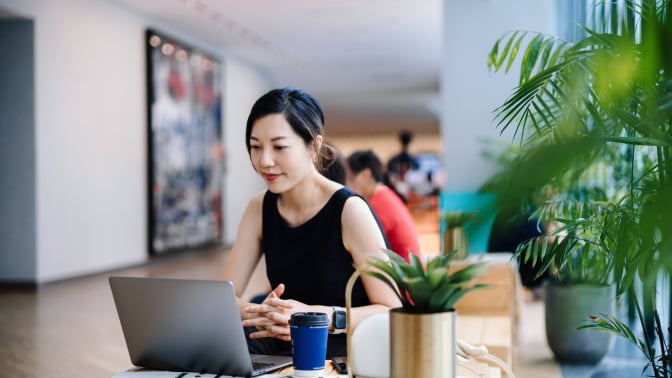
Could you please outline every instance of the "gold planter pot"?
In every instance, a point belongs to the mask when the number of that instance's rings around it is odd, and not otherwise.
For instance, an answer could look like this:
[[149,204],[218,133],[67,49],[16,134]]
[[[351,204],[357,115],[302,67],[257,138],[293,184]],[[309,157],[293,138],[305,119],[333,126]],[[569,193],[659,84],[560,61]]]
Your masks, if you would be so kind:
[[391,378],[409,378],[413,377],[432,378],[454,378],[456,374],[456,323],[457,311],[428,314],[413,314],[402,312],[402,309],[392,309],[390,313],[390,365]]
[[444,232],[443,239],[443,246],[442,255],[445,255],[452,252],[452,251],[456,251],[455,259],[465,259],[468,254],[468,242],[465,230],[463,227],[455,227],[451,228],[446,228]]

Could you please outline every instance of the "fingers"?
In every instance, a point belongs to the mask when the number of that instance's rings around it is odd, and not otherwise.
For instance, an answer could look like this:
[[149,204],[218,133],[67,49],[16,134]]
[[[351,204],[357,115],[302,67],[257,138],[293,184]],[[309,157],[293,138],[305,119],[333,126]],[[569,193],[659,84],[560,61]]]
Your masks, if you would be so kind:
[[252,318],[244,320],[243,321],[243,326],[247,327],[249,326],[253,326],[259,328],[263,328],[274,324],[274,321],[265,317],[254,317],[256,318]]
[[265,326],[273,324],[283,326],[288,326],[289,316],[282,314],[278,312],[273,311],[259,314],[257,316],[248,318],[243,320],[243,326]]
[[264,314],[270,312],[275,312],[292,309],[293,305],[291,301],[279,299],[275,298],[276,299],[269,299],[265,300],[263,304],[254,304],[246,306],[243,310],[247,313],[253,313]]
[[252,312],[263,313],[276,310],[279,308],[290,309],[293,307],[290,300],[285,300],[279,298],[284,293],[285,289],[285,285],[281,283],[276,288],[271,291],[261,304],[257,305],[250,305],[243,309],[247,312]]
[[274,294],[276,298],[280,298],[282,294],[284,294],[285,289],[285,285],[282,283],[280,283],[272,292],[271,294]]
[[260,328],[258,327],[259,331],[251,333],[249,336],[253,339],[272,337],[280,339],[286,341],[291,341],[291,337],[289,333],[289,328],[287,327],[276,325],[269,325]]
[[264,303],[265,303],[270,300],[275,299],[279,299],[282,294],[284,293],[285,289],[285,285],[281,283],[276,287],[276,288],[272,290],[263,302]]
[[285,285],[281,283],[273,289],[261,304],[248,306],[243,310],[248,314],[253,315],[243,321],[243,326],[255,326],[258,331],[250,334],[250,338],[256,339],[259,338],[272,337],[287,341],[291,341],[288,323],[288,316],[282,314],[293,307],[291,301],[280,299],[285,290]]
[[278,298],[269,298],[261,305],[266,305],[277,309],[278,308],[290,309],[294,307],[291,301]]

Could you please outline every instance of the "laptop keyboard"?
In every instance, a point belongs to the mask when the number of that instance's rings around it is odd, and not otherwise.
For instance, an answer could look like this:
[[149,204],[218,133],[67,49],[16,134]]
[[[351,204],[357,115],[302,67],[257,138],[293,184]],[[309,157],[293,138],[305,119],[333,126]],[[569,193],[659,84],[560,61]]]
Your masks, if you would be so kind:
[[273,363],[259,362],[252,362],[253,370],[257,371],[258,370],[265,369],[274,365]]

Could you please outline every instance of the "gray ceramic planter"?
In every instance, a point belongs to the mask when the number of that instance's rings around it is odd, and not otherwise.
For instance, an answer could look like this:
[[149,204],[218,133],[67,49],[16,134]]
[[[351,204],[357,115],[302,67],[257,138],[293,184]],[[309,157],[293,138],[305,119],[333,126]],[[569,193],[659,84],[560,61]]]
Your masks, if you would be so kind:
[[611,334],[594,330],[577,330],[578,327],[589,323],[589,315],[614,314],[616,299],[614,286],[602,286],[583,284],[564,285],[556,283],[548,283],[545,287],[545,316],[547,341],[557,360],[571,363],[596,364],[610,351],[615,337]]

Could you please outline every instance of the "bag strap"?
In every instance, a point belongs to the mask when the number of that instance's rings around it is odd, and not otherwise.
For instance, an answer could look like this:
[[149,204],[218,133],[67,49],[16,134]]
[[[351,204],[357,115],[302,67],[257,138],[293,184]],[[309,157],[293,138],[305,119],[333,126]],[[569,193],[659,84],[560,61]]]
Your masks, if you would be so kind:
[[498,366],[506,373],[509,378],[516,378],[510,366],[507,363],[496,356],[490,354],[486,346],[483,345],[477,346],[472,345],[462,340],[457,339],[457,348],[458,364],[461,362],[466,362],[475,361],[478,359],[490,362]]

